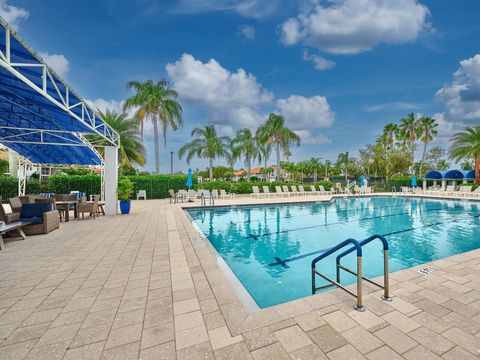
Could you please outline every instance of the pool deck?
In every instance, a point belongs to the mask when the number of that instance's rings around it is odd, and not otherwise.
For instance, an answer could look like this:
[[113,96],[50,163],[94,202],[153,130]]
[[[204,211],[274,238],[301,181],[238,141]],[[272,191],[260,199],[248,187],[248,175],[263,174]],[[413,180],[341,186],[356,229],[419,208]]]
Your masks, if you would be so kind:
[[[192,225],[182,207],[193,204],[169,204],[168,200],[133,201],[131,215],[61,223],[61,228],[47,235],[30,236],[25,240],[5,240],[6,249],[0,252],[0,359],[146,359],[256,359],[477,359],[480,355],[480,249],[391,274],[392,303],[380,300],[381,291],[365,286],[364,301],[367,310],[362,313],[352,309],[355,299],[340,290],[319,294],[261,310],[253,310],[245,306],[232,282],[221,268],[216,255]],[[215,205],[248,204],[330,200],[326,195],[267,199],[242,197],[232,200],[218,200]],[[437,271],[427,275],[416,271],[427,266],[435,267]]]

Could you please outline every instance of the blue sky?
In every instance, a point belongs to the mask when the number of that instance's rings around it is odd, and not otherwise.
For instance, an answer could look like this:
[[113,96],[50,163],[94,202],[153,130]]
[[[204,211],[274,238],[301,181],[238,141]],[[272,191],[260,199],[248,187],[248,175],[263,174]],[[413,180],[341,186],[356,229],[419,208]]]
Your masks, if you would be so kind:
[[[335,160],[339,152],[349,151],[354,155],[359,148],[374,141],[386,123],[396,121],[410,112],[434,116],[440,123],[440,135],[436,142],[447,147],[449,136],[462,126],[480,124],[480,2],[476,0],[402,0],[267,1],[253,0],[183,0],[174,2],[142,0],[84,0],[73,8],[71,2],[55,0],[0,0],[0,14],[17,28],[21,36],[84,97],[103,110],[107,107],[120,108],[121,101],[130,95],[125,86],[126,81],[167,78],[179,92],[184,111],[185,126],[181,131],[169,132],[167,147],[161,151],[161,171],[169,171],[169,154],[189,140],[191,128],[214,123],[222,134],[232,135],[240,127],[256,128],[272,110],[284,114],[288,125],[301,136],[303,145],[292,150],[294,161],[314,157]],[[145,138],[148,154],[147,170],[154,169],[151,125]],[[175,157],[175,170],[185,170],[187,165]],[[204,168],[207,162],[194,159],[192,168]]]

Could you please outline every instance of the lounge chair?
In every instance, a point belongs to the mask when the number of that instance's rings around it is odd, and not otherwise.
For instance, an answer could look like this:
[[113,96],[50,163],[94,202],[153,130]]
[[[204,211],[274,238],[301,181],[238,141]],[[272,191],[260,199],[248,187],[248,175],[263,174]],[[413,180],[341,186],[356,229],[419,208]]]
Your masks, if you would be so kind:
[[265,195],[261,193],[258,186],[252,186],[252,191],[251,196],[254,197],[261,198],[259,197],[263,196]]
[[214,199],[218,199],[219,197],[218,190],[216,189],[212,189],[211,191],[211,195],[213,198]]
[[471,192],[472,186],[460,186],[458,192],[456,193],[460,196],[464,196],[464,197],[468,196]]
[[178,190],[177,194],[177,198],[180,198],[183,203],[185,199],[186,201],[187,195],[187,191],[183,189],[179,189],[181,190]]
[[284,197],[285,195],[289,196],[288,192],[287,194],[283,192],[281,186],[275,186],[275,190],[276,192],[275,194],[276,196],[280,196]]
[[282,192],[285,194],[287,194],[287,196],[294,195],[296,195],[291,193],[288,187],[289,186],[282,186]]
[[336,183],[336,184],[335,188],[337,193],[342,194],[343,194],[347,191],[346,190],[342,188],[341,183]]
[[188,190],[186,198],[188,202],[189,201],[195,202],[196,196],[197,198],[197,192],[196,194],[195,190],[191,189],[189,190]]
[[299,191],[298,191],[296,186],[294,185],[291,186],[291,191],[293,195],[305,195],[303,194]]
[[146,190],[139,190],[136,197],[138,201],[140,199],[147,200],[147,195]]
[[325,188],[321,185],[319,185],[320,192],[322,193],[331,195],[334,192],[331,190],[325,190]]
[[468,197],[473,197],[480,198],[480,187],[477,187],[475,190],[467,194]]
[[314,195],[318,195],[322,193],[316,189],[315,185],[310,185],[310,190],[311,188],[310,194]]
[[454,185],[450,185],[446,187],[445,192],[444,190],[445,195],[454,195],[456,194],[455,187]]
[[298,188],[300,193],[301,191],[302,195],[311,195],[311,193],[307,191],[306,192],[303,185],[299,185]]
[[231,199],[233,198],[233,194],[225,192],[227,191],[223,189],[220,189],[220,198],[223,199]]
[[168,191],[170,196],[170,203],[172,203],[172,201],[175,203],[179,202],[178,201],[178,193],[177,195],[173,189],[169,189]]
[[269,186],[262,186],[263,193],[264,193],[266,197],[275,197],[275,194],[270,192]]

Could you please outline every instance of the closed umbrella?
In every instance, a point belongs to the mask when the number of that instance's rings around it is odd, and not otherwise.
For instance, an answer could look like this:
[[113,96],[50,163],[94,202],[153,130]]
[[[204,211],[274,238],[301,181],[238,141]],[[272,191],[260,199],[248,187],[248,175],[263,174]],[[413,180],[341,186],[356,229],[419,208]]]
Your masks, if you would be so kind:
[[417,180],[416,176],[413,176],[412,178],[411,185],[412,187],[416,187],[417,185]]
[[192,176],[192,170],[190,167],[188,170],[188,174],[187,178],[186,185],[188,187],[189,191],[190,189],[193,185]]
[[360,185],[362,188],[365,184],[364,179],[365,179],[363,175],[361,176],[360,177]]

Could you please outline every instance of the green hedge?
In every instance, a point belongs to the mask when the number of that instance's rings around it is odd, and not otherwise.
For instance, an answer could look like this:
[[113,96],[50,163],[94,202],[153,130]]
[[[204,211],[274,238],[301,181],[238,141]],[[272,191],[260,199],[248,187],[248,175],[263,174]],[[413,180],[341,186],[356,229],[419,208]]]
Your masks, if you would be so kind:
[[[64,194],[73,191],[78,191],[86,193],[88,195],[101,193],[101,179],[99,175],[61,175],[50,176],[47,181],[41,181],[37,179],[28,179],[26,187],[26,194],[51,193]],[[133,197],[135,198],[138,190],[146,190],[147,194],[147,198],[153,199],[158,198],[169,198],[168,189],[173,188],[176,192],[180,189],[185,189],[187,176],[175,175],[148,175],[146,176],[130,176],[120,177],[120,179],[127,178],[134,183],[134,192]],[[10,176],[0,176],[0,195],[4,201],[8,198],[16,196],[18,192],[18,180]],[[193,183],[196,184],[196,177],[193,177]]]
[[194,189],[203,189],[207,190],[218,189],[218,190],[223,189],[229,192],[239,194],[247,194],[252,193],[252,186],[259,186],[260,188],[268,184],[270,192],[275,192],[275,186],[280,186],[285,185],[289,186],[294,185],[303,185],[306,191],[311,190],[307,185],[313,184],[317,186],[322,185],[326,190],[330,190],[332,187],[332,183],[328,181],[319,181],[315,183],[309,183],[305,184],[293,182],[268,182],[270,183],[262,182],[241,182],[219,181],[215,181],[211,182],[205,182],[201,184],[197,184]]

